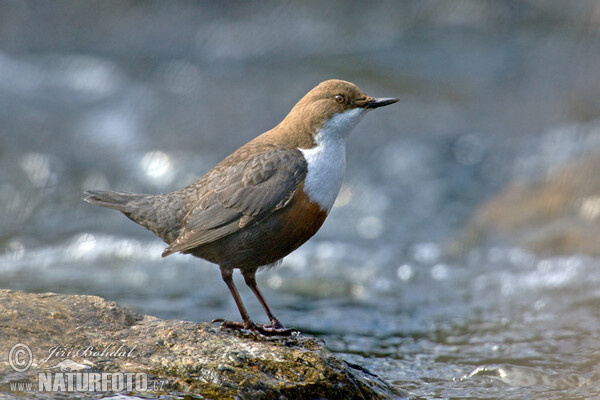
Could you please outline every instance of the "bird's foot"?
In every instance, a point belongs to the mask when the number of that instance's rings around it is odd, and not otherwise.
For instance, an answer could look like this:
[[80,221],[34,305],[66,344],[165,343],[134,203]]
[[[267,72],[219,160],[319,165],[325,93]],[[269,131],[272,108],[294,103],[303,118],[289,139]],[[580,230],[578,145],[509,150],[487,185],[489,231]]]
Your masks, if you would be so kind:
[[214,323],[220,323],[222,328],[237,330],[248,330],[257,336],[291,336],[296,330],[283,327],[278,321],[269,325],[255,323],[252,321],[248,321],[248,323],[220,319],[216,319],[211,322]]
[[257,324],[260,328],[262,330],[268,335],[279,336],[289,336],[298,331],[294,329],[285,328],[278,320],[273,320],[271,324],[272,325]]

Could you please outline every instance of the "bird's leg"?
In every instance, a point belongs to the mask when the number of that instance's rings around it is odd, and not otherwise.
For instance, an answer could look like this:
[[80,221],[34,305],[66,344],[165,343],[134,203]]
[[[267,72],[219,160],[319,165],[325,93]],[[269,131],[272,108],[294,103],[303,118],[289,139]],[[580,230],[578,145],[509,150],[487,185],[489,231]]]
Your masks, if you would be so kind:
[[233,329],[247,329],[255,333],[259,333],[256,325],[250,318],[244,305],[237,289],[233,281],[232,275],[233,273],[233,269],[220,266],[222,278],[228,287],[234,299],[242,318],[243,323],[225,320],[215,320],[212,322],[221,322],[222,327]]
[[285,328],[272,313],[262,294],[258,288],[255,277],[256,270],[246,271],[242,270],[242,274],[248,287],[252,290],[264,309],[271,323],[271,326],[257,325],[261,333],[268,335],[290,335],[294,330]]

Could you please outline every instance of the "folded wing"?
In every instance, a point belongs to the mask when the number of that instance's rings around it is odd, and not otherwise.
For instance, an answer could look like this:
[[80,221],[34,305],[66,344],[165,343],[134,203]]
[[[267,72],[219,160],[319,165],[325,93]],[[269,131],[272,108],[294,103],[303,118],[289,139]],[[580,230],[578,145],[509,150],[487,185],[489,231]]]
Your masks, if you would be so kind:
[[212,242],[239,231],[261,220],[275,211],[285,207],[306,175],[307,165],[302,153],[296,149],[270,148],[226,166],[220,165],[207,174],[206,183],[211,189],[205,192],[187,214],[184,219],[183,227],[176,240],[167,247],[163,253],[163,257],[176,252],[185,252],[207,243]]

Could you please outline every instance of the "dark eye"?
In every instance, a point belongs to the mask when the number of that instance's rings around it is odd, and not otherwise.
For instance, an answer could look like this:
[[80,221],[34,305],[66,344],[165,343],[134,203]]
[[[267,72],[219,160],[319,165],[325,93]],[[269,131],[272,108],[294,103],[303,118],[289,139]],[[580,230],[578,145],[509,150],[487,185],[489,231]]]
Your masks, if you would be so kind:
[[345,97],[343,95],[339,94],[335,96],[335,100],[339,103],[344,103],[345,99]]

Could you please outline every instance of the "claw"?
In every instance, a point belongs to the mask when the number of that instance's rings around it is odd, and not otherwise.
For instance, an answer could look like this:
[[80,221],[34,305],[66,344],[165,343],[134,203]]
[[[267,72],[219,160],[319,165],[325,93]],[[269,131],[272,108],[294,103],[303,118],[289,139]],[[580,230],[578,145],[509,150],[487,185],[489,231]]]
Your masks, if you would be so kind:
[[267,335],[276,336],[291,336],[294,332],[298,332],[297,330],[286,328],[281,324],[277,321],[269,325],[265,325],[259,324],[258,326],[262,333]]

